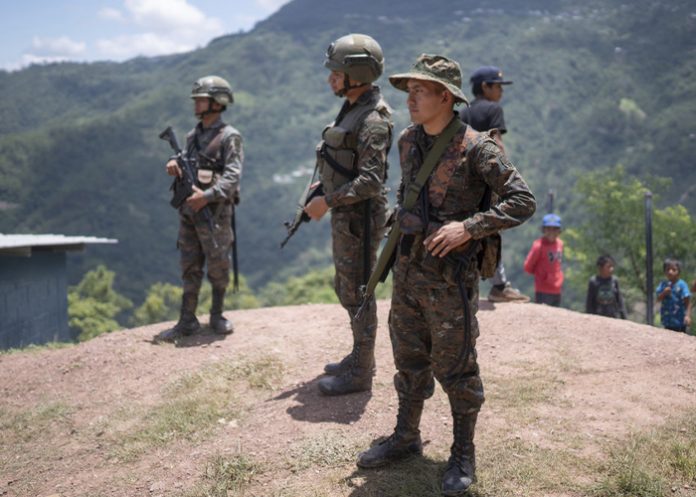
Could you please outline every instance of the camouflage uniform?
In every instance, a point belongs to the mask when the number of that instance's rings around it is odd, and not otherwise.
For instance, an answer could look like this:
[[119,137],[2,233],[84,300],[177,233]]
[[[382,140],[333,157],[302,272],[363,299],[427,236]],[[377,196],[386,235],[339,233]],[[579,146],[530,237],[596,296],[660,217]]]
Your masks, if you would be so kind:
[[[383,184],[386,176],[387,156],[391,143],[391,112],[377,86],[373,86],[352,104],[346,100],[334,123],[325,129],[323,141],[318,146],[318,169],[327,204],[331,209],[332,244],[335,269],[334,288],[341,304],[347,311],[350,318],[354,344],[353,353],[344,361],[356,363],[346,365],[341,373],[351,376],[369,376],[370,384],[374,365],[374,347],[377,325],[376,306],[373,298],[366,311],[361,314],[360,319],[354,317],[361,303],[361,287],[369,276],[364,270],[365,210],[369,205],[369,271],[374,266],[379,245],[384,236],[386,217],[386,192]],[[356,176],[352,179],[335,170],[322,155],[322,148],[336,160],[341,160],[341,154],[348,154],[347,164],[353,163]],[[345,138],[339,138],[336,144],[336,129],[348,131]],[[319,384],[323,392],[329,394],[336,393],[324,388],[325,382]]]
[[[358,466],[377,467],[399,458],[422,452],[419,427],[424,401],[434,394],[434,376],[448,395],[453,416],[454,441],[448,466],[443,478],[443,493],[449,496],[464,495],[474,479],[474,430],[477,414],[484,401],[483,387],[479,373],[475,346],[479,331],[477,322],[479,269],[478,256],[461,263],[468,244],[520,224],[532,215],[536,206],[534,197],[524,180],[495,142],[493,133],[479,133],[465,125],[456,133],[439,159],[421,191],[414,207],[408,210],[402,208],[402,203],[436,138],[426,134],[423,126],[413,124],[403,131],[398,142],[402,174],[397,200],[397,219],[402,233],[393,270],[393,288],[389,327],[397,373],[393,379],[399,398],[399,410],[396,429],[391,437],[359,455]],[[461,72],[457,63],[441,56],[423,54],[418,59],[411,72],[390,77],[390,83],[407,92],[409,79],[439,83],[452,93],[455,102],[467,102],[461,90]],[[445,257],[432,256],[423,244],[424,240],[445,224],[462,223],[473,240],[455,249]],[[496,201],[487,210],[481,211],[488,188]],[[469,311],[470,327],[465,326],[466,305]],[[460,118],[454,113],[450,125]]]
[[[431,397],[434,388],[433,373],[448,394],[454,411],[463,412],[479,409],[485,399],[476,361],[475,343],[479,333],[476,313],[478,306],[478,261],[474,258],[462,276],[471,308],[471,353],[465,363],[459,362],[461,351],[465,349],[463,304],[456,281],[455,266],[445,258],[431,256],[421,242],[443,224],[454,221],[462,222],[474,239],[480,239],[524,222],[534,211],[534,198],[523,179],[488,134],[475,133],[470,127],[463,127],[455,136],[436,166],[421,196],[428,199],[418,203],[410,213],[399,213],[405,233],[402,239],[394,268],[394,286],[390,319],[390,331],[398,373],[395,377],[396,388],[401,396],[421,400]],[[402,179],[398,202],[418,171],[433,142],[420,126],[412,125],[403,132],[399,140]],[[487,212],[478,212],[487,185],[499,196],[499,202]]]
[[[214,171],[215,180],[213,184],[204,190],[213,219],[214,230],[212,233],[200,212],[196,214],[184,203],[180,209],[180,224],[177,245],[181,252],[181,267],[184,293],[198,295],[202,282],[204,265],[207,261],[207,276],[214,290],[224,291],[229,284],[230,255],[233,239],[231,224],[233,201],[237,194],[242,171],[243,156],[241,135],[235,128],[218,119],[210,128],[204,129],[200,123],[187,134],[187,152],[190,158],[194,159],[199,169],[210,169]],[[206,157],[205,151],[212,141],[221,132],[221,145],[217,148],[216,157]]]

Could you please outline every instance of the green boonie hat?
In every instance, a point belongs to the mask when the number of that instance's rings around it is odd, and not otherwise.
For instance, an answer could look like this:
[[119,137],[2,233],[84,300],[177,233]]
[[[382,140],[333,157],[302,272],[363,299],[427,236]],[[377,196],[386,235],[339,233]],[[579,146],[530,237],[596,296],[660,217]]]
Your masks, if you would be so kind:
[[457,62],[444,56],[427,54],[420,54],[410,72],[401,74],[396,74],[389,77],[390,83],[399,90],[408,91],[407,85],[408,79],[415,79],[436,82],[446,87],[454,96],[455,102],[462,102],[468,105],[468,101],[461,90],[462,79],[460,66]]

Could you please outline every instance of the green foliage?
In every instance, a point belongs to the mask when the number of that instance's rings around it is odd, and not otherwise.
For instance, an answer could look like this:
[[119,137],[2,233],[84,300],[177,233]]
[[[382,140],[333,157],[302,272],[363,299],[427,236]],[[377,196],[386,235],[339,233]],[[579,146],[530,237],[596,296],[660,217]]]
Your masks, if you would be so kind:
[[130,323],[134,326],[139,326],[166,321],[170,321],[178,319],[183,291],[181,287],[166,283],[155,283],[150,288],[142,305],[135,309]]
[[[696,63],[691,2],[684,0],[670,2],[605,0],[580,3],[569,0],[499,1],[494,8],[482,0],[468,0],[454,6],[449,0],[390,2],[386,0],[359,0],[326,8],[321,0],[296,0],[248,33],[221,37],[191,53],[131,60],[123,63],[51,64],[9,73],[0,70],[0,149],[0,232],[53,232],[118,238],[117,246],[90,247],[84,255],[70,256],[68,269],[71,283],[77,282],[87,269],[106,262],[118,273],[117,291],[140,303],[154,283],[179,281],[176,250],[177,214],[168,206],[169,180],[162,167],[170,151],[156,135],[170,123],[181,136],[194,125],[188,93],[192,79],[213,72],[231,81],[236,101],[223,116],[244,135],[246,161],[238,217],[240,264],[253,289],[325,266],[331,259],[327,222],[307,224],[281,253],[277,247],[284,234],[282,222],[288,219],[307,178],[300,171],[313,167],[314,149],[324,126],[334,118],[341,104],[328,90],[321,58],[330,40],[352,31],[374,34],[386,52],[386,75],[408,69],[419,52],[443,53],[460,61],[465,77],[480,64],[496,64],[516,83],[507,89],[503,103],[507,122],[506,149],[542,203],[547,190],[555,190],[557,211],[572,224],[588,221],[574,214],[579,195],[574,188],[576,173],[621,163],[637,178],[656,173],[676,180],[665,194],[694,211],[696,169],[685,167],[696,154],[696,136],[683,128],[696,114]],[[529,291],[532,279],[522,274],[522,260],[538,230],[540,214],[526,226],[505,234],[504,251],[506,270],[514,285]],[[404,94],[392,88],[383,76],[379,82],[394,112],[395,133],[409,123]],[[310,296],[295,289],[292,297],[268,287],[271,301],[330,300],[330,292]],[[392,146],[390,188],[399,180],[397,146]],[[564,300],[583,300],[570,294]]]
[[[328,266],[321,269],[317,269],[306,272],[303,276],[292,276],[283,282],[272,281],[260,291],[259,297],[263,306],[296,305],[314,303],[339,303],[334,288],[334,279],[335,271],[333,266]],[[377,299],[383,299],[391,297],[391,275],[384,284],[380,283],[375,291]]]
[[261,291],[261,299],[267,306],[292,305],[315,303],[338,303],[338,299],[333,288],[334,267],[327,267],[322,269],[307,272],[304,276],[290,277],[285,283],[271,282]]
[[[166,283],[155,283],[150,288],[143,304],[135,310],[131,319],[131,325],[139,326],[178,319],[183,291],[181,287]],[[249,286],[245,277],[240,275],[238,292],[233,292],[233,281],[229,286],[225,295],[224,310],[247,309],[260,307],[260,303]],[[212,301],[212,288],[208,282],[204,282],[199,295],[199,313],[206,312],[210,309]]]
[[69,289],[68,298],[68,314],[70,327],[79,331],[78,339],[82,341],[90,339],[104,333],[113,331],[122,327],[115,318],[122,312],[132,307],[132,302],[128,299],[116,292],[113,288],[115,273],[102,265],[87,273],[79,284]]
[[[667,190],[671,180],[664,178],[650,178],[643,180],[627,174],[625,168],[620,165],[610,169],[606,169],[584,174],[577,182],[576,188],[582,199],[576,214],[587,221],[567,230],[564,235],[568,248],[566,255],[571,264],[567,274],[570,286],[581,292],[586,286],[588,278],[596,272],[596,260],[599,255],[611,254],[617,262],[616,273],[629,296],[646,298],[645,194],[648,190],[654,192],[653,205],[659,205],[659,193]],[[696,223],[683,206],[674,205],[662,208],[653,207],[653,251],[655,258],[652,272],[658,280],[662,274],[662,260],[667,257],[674,257],[682,261],[685,279],[687,272],[696,272],[696,254],[693,249],[696,243]]]

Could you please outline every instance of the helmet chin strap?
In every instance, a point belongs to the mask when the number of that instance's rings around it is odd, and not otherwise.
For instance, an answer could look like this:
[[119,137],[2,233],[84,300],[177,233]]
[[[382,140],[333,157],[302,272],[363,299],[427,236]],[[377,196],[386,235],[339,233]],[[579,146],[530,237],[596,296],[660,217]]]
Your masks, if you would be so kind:
[[350,79],[347,73],[344,74],[343,88],[337,91],[335,94],[338,97],[344,97],[349,90],[362,87],[367,85],[370,83],[360,83],[356,85],[350,85]]
[[219,110],[211,110],[214,100],[211,96],[208,99],[208,108],[204,111],[196,115],[197,118],[201,119],[208,115],[222,112],[223,109]]

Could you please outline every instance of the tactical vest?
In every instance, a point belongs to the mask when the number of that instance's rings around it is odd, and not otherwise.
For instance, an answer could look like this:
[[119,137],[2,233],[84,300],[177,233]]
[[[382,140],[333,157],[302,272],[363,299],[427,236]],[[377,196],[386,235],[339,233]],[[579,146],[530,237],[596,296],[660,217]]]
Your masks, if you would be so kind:
[[[188,156],[195,166],[198,186],[203,189],[209,188],[220,178],[224,171],[225,164],[222,155],[222,142],[225,135],[225,131],[230,125],[224,124],[219,127],[217,134],[210,141],[205,148],[201,148],[194,130],[192,135],[188,136]],[[238,193],[235,192],[233,200],[237,203]]]
[[376,93],[373,98],[363,103],[356,102],[350,110],[336,122],[326,127],[322,134],[322,140],[317,147],[317,164],[320,177],[325,193],[331,193],[343,185],[353,180],[359,173],[357,165],[358,149],[358,133],[366,118],[372,111],[376,111],[386,118],[390,116],[391,112],[389,107],[380,94]]

